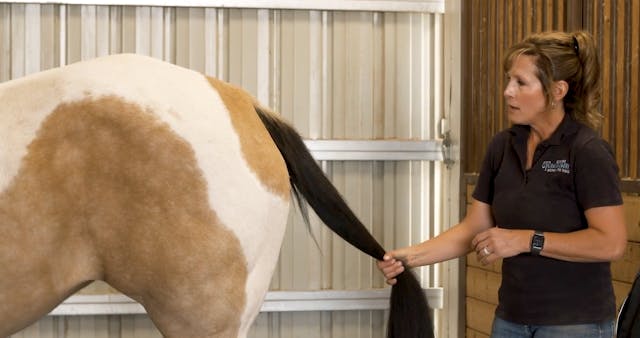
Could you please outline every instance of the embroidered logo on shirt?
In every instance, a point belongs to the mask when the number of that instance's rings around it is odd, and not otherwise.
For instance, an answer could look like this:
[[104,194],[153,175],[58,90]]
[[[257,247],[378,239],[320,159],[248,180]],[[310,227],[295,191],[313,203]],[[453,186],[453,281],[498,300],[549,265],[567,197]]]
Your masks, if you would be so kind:
[[569,162],[566,161],[568,160],[556,160],[555,162],[551,161],[543,161],[542,164],[542,169],[546,172],[551,173],[562,172],[560,173],[570,174],[570,166]]

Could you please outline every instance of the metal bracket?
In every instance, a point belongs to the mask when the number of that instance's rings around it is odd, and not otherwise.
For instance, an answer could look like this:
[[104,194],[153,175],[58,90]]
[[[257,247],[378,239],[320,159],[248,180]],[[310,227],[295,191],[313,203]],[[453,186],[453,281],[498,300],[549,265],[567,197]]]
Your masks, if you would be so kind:
[[450,135],[449,120],[443,117],[440,121],[440,132],[442,139],[442,146],[443,162],[448,170],[450,169],[455,162],[452,156],[452,141]]

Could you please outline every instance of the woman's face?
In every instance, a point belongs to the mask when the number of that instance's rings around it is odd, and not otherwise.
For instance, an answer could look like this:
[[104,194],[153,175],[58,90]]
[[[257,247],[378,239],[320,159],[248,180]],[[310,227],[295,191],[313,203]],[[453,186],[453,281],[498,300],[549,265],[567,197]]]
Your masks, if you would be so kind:
[[536,67],[534,63],[535,58],[533,56],[521,55],[515,58],[510,70],[507,72],[507,83],[504,92],[504,96],[506,100],[508,117],[513,124],[530,125],[540,119],[547,106],[542,84],[536,76]]

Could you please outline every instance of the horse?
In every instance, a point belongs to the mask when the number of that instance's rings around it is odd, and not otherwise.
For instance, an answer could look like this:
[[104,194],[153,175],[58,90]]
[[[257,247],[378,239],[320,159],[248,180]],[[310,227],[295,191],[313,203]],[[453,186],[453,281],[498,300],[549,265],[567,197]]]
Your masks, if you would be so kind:
[[[242,89],[206,75],[153,58],[122,53],[51,69],[0,84],[0,276],[0,338],[13,334],[40,319],[68,297],[94,280],[102,280],[141,304],[164,337],[245,337],[260,309],[276,265],[290,206],[296,199],[311,206],[323,222],[346,241],[379,261],[385,252],[350,209],[312,157],[296,130]],[[433,330],[426,299],[415,276],[407,270],[392,289],[387,330],[387,337],[433,337]]]

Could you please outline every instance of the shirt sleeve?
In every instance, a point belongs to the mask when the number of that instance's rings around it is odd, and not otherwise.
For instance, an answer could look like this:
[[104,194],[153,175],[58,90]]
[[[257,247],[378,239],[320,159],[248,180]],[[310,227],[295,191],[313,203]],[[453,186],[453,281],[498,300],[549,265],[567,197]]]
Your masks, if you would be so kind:
[[503,131],[494,137],[489,144],[482,163],[479,175],[472,197],[477,200],[488,204],[492,204],[494,196],[494,179],[503,159],[506,143],[510,135],[508,131]]
[[580,206],[585,210],[595,207],[618,205],[623,203],[620,191],[620,180],[618,174],[618,167],[612,149],[606,141],[600,138],[597,138],[584,145],[581,149],[577,149],[576,154],[574,167],[575,173],[575,186],[577,199]]

